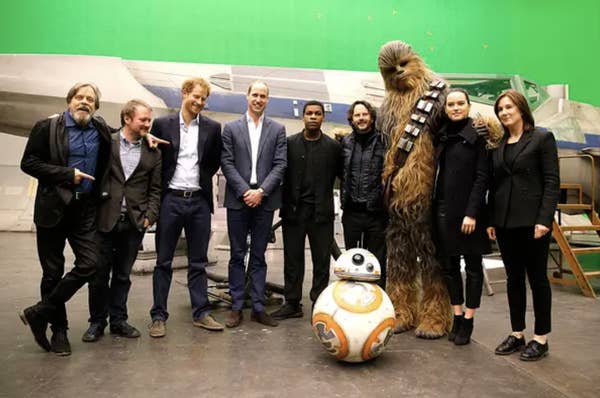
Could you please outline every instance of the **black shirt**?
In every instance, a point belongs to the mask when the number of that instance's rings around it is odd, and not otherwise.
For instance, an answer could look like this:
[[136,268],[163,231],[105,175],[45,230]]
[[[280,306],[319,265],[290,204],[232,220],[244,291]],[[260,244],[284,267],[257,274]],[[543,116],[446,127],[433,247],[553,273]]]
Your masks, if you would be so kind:
[[504,153],[504,159],[507,166],[511,169],[512,169],[516,155],[516,144],[518,143],[514,142],[516,143],[506,143]]
[[320,166],[315,164],[315,153],[319,148],[321,141],[321,136],[316,140],[308,140],[303,136],[303,140],[305,151],[305,167],[301,184],[300,201],[302,204],[313,205],[315,204],[315,174],[318,173],[318,167]]

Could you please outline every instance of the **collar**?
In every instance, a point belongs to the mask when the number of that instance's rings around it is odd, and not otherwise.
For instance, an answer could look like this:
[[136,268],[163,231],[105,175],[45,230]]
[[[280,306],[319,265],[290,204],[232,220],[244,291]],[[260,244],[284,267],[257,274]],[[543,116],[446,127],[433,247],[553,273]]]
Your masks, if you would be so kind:
[[[246,119],[247,123],[254,123],[254,121],[250,115],[248,111],[246,111]],[[262,124],[264,121],[265,116],[264,111],[263,113],[260,117],[258,122],[260,123],[258,124]]]
[[[182,113],[180,110],[179,115],[179,123],[180,127],[185,127],[185,122],[182,115]],[[195,124],[199,124],[200,113],[196,114],[198,115],[189,123],[191,124],[195,122],[197,123]]]
[[473,126],[472,125],[472,121],[469,117],[469,121],[465,127],[460,131],[458,135],[465,139],[468,143],[472,145],[475,144],[479,136],[477,132]]
[[469,116],[468,118],[455,122],[449,121],[440,132],[444,135],[451,136],[450,131],[454,131],[456,136],[458,136],[462,138],[472,145],[476,142],[478,137],[478,133],[472,125],[473,121]]
[[317,139],[311,140],[306,139],[306,136],[305,138],[304,133],[306,129],[303,129],[301,132],[301,136],[304,141],[311,142],[315,142],[320,141],[323,135],[323,134],[322,130],[319,130],[319,134],[320,133]]
[[143,137],[139,137],[141,138],[137,140],[132,142],[128,141],[124,135],[122,127],[119,131],[121,142],[131,146],[140,146],[142,142]]

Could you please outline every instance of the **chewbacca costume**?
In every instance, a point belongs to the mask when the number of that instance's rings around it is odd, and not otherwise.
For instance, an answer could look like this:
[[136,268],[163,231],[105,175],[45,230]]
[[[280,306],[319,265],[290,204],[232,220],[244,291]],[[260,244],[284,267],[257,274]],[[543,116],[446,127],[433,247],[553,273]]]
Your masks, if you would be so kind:
[[444,109],[447,84],[435,76],[419,55],[414,52],[408,44],[400,41],[387,42],[381,49],[378,58],[379,67],[385,83],[386,94],[379,112],[378,126],[386,140],[387,150],[382,178],[386,186],[386,197],[390,220],[387,233],[388,267],[387,292],[395,308],[396,318],[395,332],[399,333],[416,327],[415,333],[417,337],[433,339],[443,336],[451,325],[450,304],[441,268],[437,260],[432,234],[433,227],[432,196],[435,175],[433,137],[446,120]]

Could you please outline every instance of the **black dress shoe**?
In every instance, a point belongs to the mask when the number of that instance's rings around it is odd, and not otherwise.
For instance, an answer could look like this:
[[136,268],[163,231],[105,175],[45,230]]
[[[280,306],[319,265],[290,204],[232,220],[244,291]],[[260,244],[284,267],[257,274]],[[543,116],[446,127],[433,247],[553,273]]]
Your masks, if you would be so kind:
[[226,327],[231,328],[233,328],[239,326],[243,318],[243,315],[241,310],[231,310],[227,316],[225,323]]
[[295,305],[290,303],[286,303],[277,310],[270,314],[271,317],[276,320],[284,320],[290,318],[299,318],[303,317],[302,305],[298,304]]
[[531,340],[520,355],[520,359],[524,361],[536,361],[548,355],[549,348],[548,343],[542,344],[534,340]]
[[46,351],[50,351],[51,347],[50,343],[47,338],[46,333],[47,326],[48,324],[46,319],[40,314],[38,312],[35,305],[24,309],[19,315],[21,320],[25,325],[29,325],[35,340],[38,345]]
[[67,337],[67,332],[64,328],[53,332],[51,339],[51,351],[55,353],[56,355],[61,356],[66,356],[71,355],[71,348],[70,343]]
[[104,335],[104,330],[105,326],[99,323],[91,323],[89,327],[83,335],[82,337],[82,341],[85,342],[94,342],[99,341],[100,337]]
[[504,341],[497,346],[495,350],[495,354],[500,355],[508,355],[521,350],[525,345],[525,337],[518,338],[513,335],[509,335]]
[[276,327],[279,323],[268,314],[265,311],[257,312],[252,311],[251,316],[251,320],[267,326]]
[[128,324],[128,323],[124,321],[119,323],[110,325],[110,333],[116,335],[127,338],[138,338],[141,334],[138,329]]

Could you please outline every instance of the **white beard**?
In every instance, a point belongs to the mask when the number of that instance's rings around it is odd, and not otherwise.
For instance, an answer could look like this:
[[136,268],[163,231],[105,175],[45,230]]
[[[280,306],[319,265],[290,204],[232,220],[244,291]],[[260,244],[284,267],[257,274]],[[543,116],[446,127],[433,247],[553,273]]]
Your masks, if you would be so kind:
[[75,111],[75,113],[71,112],[69,112],[71,116],[78,126],[83,127],[87,126],[91,120],[93,114],[91,113],[87,113],[79,111]]

